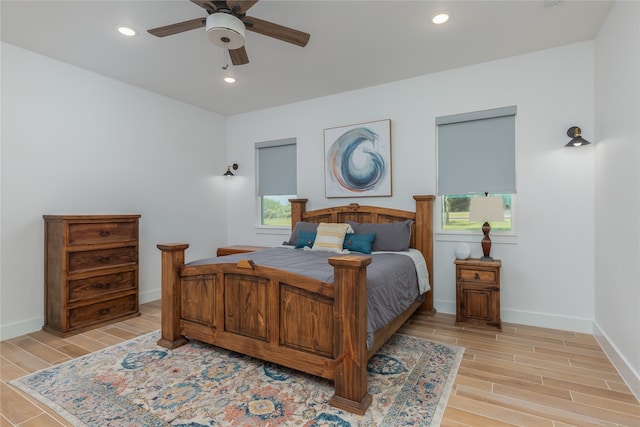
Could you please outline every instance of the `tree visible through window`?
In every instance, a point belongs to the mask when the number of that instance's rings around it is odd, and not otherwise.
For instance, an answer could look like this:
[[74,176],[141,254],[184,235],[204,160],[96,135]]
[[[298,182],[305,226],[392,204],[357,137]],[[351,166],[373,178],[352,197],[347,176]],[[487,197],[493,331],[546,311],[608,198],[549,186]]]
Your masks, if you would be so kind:
[[261,210],[262,214],[261,224],[269,226],[291,226],[291,206],[288,200],[295,197],[295,195],[291,195],[287,196],[262,196],[262,206]]
[[[477,230],[481,229],[483,223],[469,221],[469,213],[470,199],[473,197],[484,197],[484,195],[448,195],[442,197],[442,230]],[[504,221],[492,222],[491,227],[492,231],[512,231],[512,194],[496,194],[496,196],[501,196],[503,200],[504,217]]]

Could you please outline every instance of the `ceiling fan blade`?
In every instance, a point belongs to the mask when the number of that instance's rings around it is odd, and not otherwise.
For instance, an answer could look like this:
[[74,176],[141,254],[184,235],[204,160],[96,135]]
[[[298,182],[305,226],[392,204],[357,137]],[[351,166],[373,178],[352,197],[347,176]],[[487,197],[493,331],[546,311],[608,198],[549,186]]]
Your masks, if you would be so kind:
[[[227,6],[237,15],[242,15],[246,13],[249,8],[250,8],[258,2],[258,0],[227,0]],[[236,9],[233,8],[236,7]]]
[[248,55],[244,46],[241,47],[237,49],[231,49],[228,51],[233,65],[241,65],[249,63]]
[[191,2],[201,7],[206,10],[209,14],[213,13],[217,10],[218,6],[212,1],[204,0],[191,0]]
[[243,21],[246,25],[247,30],[271,37],[303,47],[309,42],[310,34],[287,27],[267,21],[252,17],[246,17]]
[[163,37],[199,28],[204,27],[206,22],[206,18],[198,18],[173,24],[148,30],[148,33],[158,37]]

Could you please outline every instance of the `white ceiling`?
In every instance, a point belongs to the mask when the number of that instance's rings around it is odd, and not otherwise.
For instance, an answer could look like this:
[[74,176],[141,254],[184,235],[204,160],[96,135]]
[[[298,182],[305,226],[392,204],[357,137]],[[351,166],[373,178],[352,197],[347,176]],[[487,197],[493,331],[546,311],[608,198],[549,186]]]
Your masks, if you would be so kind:
[[[593,39],[612,5],[610,1],[545,0],[531,1],[301,1],[262,0],[250,9],[247,14],[312,34],[308,45],[303,48],[247,31],[245,46],[251,63],[228,67],[238,80],[233,86],[223,82],[223,50],[207,41],[204,28],[162,38],[151,36],[145,30],[207,15],[205,10],[187,0],[167,1],[14,1],[2,0],[0,4],[2,41],[225,115],[230,115],[333,94],[501,58]],[[444,9],[452,15],[448,23],[438,26],[431,23],[431,16]],[[120,23],[138,30],[136,37],[128,38],[120,35],[114,28]]]

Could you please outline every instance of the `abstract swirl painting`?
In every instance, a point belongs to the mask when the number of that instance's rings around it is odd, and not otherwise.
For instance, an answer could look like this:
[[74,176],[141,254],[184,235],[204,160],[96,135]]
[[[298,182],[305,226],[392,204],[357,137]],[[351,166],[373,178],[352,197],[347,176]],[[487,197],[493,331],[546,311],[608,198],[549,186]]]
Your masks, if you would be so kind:
[[368,123],[325,129],[324,133],[325,155],[325,197],[362,197],[391,196],[391,121],[387,119]]

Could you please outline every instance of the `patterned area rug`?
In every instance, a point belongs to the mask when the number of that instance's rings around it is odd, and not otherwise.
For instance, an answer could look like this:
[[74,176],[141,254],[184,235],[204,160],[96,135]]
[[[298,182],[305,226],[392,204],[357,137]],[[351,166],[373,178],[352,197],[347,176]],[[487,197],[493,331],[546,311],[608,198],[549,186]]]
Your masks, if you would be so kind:
[[463,348],[440,344],[396,333],[369,362],[369,389],[374,401],[364,416],[357,416],[329,406],[327,402],[333,394],[332,384],[328,381],[194,341],[171,351],[155,345],[159,337],[159,331],[138,338],[15,380],[10,383],[51,407],[76,426],[180,426],[188,427],[213,426],[439,426],[463,352]]

